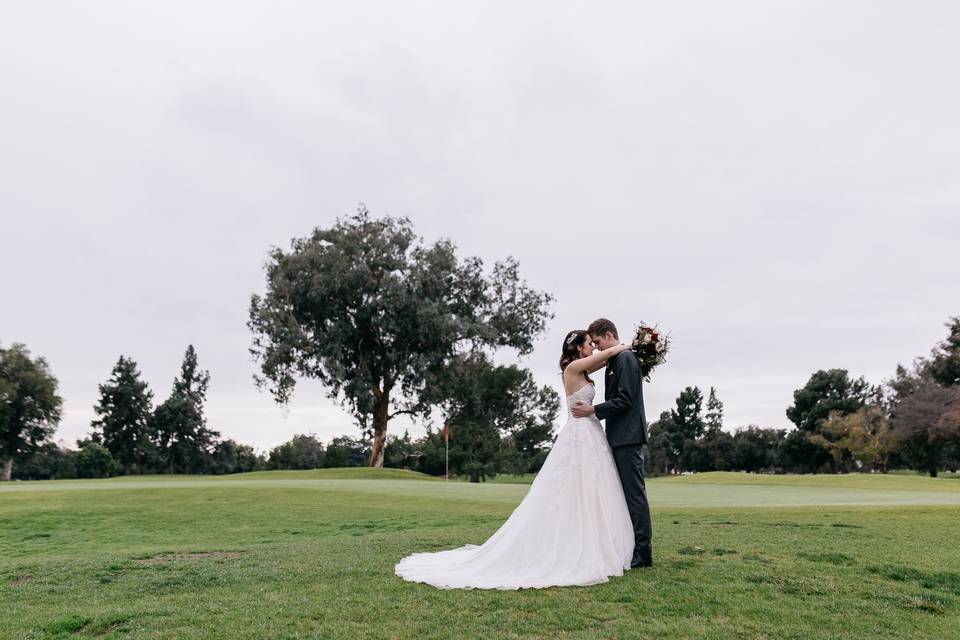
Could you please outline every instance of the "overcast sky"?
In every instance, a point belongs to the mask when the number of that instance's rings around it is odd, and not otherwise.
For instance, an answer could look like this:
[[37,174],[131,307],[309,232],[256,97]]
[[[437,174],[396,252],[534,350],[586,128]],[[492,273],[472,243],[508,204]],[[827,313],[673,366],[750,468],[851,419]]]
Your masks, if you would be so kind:
[[302,384],[286,412],[253,386],[247,313],[251,293],[263,291],[266,252],[354,210],[361,200],[377,215],[407,215],[428,243],[445,236],[488,263],[514,255],[528,284],[556,295],[550,331],[522,363],[559,390],[556,362],[564,333],[605,315],[627,332],[641,319],[673,332],[671,359],[645,388],[648,419],[655,419],[686,385],[715,386],[726,407],[726,428],[749,424],[784,427],[792,393],[818,368],[842,367],[877,384],[947,335],[943,322],[960,312],[960,82],[960,8],[955,2],[473,2],[49,2],[25,0],[0,5],[0,343],[21,342],[49,360],[66,405],[57,437],[69,444],[88,432],[98,391],[120,354],[135,358],[159,401],[166,397],[189,342],[212,377],[208,405],[210,427],[263,450],[304,431],[328,438],[359,431],[316,383]]

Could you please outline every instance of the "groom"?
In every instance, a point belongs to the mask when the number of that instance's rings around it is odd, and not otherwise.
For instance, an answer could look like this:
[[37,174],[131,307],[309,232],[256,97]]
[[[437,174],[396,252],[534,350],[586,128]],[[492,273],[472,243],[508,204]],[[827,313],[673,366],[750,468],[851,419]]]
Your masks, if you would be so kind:
[[[642,378],[639,362],[632,351],[624,351],[615,356],[605,369],[605,402],[595,405],[579,403],[571,408],[573,415],[580,418],[593,414],[598,418],[605,421],[607,439],[612,450],[634,529],[635,545],[631,562],[631,568],[652,566],[652,535],[651,522],[645,486],[642,447],[647,440],[646,425],[642,392]],[[588,331],[595,348],[602,350],[620,344],[617,330],[612,321],[602,318],[590,324]]]

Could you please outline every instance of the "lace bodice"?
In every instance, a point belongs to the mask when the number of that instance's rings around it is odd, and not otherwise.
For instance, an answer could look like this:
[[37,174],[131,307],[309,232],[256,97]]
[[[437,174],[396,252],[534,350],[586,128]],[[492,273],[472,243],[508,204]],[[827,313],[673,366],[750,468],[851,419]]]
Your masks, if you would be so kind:
[[579,389],[566,397],[567,407],[567,412],[568,416],[572,416],[571,407],[578,402],[592,403],[595,396],[595,385],[588,383]]

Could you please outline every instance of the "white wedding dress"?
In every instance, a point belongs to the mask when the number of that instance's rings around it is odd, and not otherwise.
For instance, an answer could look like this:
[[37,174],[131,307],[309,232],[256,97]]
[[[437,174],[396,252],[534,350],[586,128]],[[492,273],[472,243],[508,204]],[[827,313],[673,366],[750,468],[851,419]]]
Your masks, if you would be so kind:
[[568,419],[525,497],[503,525],[483,545],[469,545],[446,551],[413,554],[402,559],[395,567],[395,574],[408,581],[425,583],[441,588],[513,589],[605,583],[610,576],[621,576],[629,567],[634,544],[634,532],[613,458],[602,425],[596,417],[574,418],[568,408],[577,401],[592,402],[595,386],[588,384],[567,397]]

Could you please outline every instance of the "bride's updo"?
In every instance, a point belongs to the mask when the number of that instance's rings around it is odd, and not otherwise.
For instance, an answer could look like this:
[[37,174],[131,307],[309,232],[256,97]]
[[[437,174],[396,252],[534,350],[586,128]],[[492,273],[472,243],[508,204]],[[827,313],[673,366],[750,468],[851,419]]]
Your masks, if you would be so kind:
[[[582,345],[590,339],[590,333],[584,330],[572,330],[564,338],[559,365],[562,373],[570,363],[581,357],[579,350]],[[592,381],[585,371],[584,376],[590,383]]]

